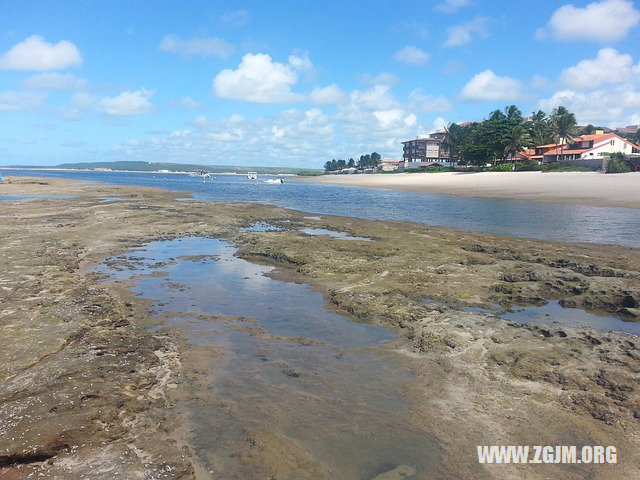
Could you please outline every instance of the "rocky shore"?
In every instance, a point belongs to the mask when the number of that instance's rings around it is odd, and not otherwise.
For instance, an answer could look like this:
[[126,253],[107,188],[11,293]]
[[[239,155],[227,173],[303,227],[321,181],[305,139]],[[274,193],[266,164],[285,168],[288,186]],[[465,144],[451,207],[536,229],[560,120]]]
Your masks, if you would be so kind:
[[[15,177],[0,192],[15,195],[60,195],[73,197],[2,201],[0,216],[0,478],[210,478],[194,453],[179,407],[186,400],[197,400],[203,384],[198,375],[198,351],[178,335],[146,329],[153,324],[148,303],[133,295],[127,283],[107,282],[93,269],[108,258],[153,240],[193,236],[226,238],[236,246],[241,257],[277,265],[279,277],[307,283],[321,291],[332,308],[360,322],[391,326],[399,332],[397,341],[379,352],[414,371],[416,379],[403,394],[412,406],[412,422],[427,429],[440,447],[441,465],[433,478],[632,478],[640,469],[640,340],[634,335],[600,332],[588,327],[566,327],[549,317],[549,325],[523,325],[498,318],[497,312],[518,305],[541,305],[550,300],[635,322],[640,316],[640,256],[637,250],[613,246],[550,243],[399,222],[380,222],[333,216],[309,217],[303,213],[265,205],[176,201],[186,195],[155,189]],[[476,445],[614,445],[619,449],[617,465],[477,465]],[[251,455],[238,455],[263,478],[333,478],[314,463],[291,461],[291,452],[256,434],[251,437]],[[373,241],[346,241],[304,234],[302,228],[326,228]],[[408,466],[390,468],[390,478],[421,478]],[[280,230],[266,232],[241,230],[255,222],[267,222]],[[104,197],[125,199],[106,203]]]

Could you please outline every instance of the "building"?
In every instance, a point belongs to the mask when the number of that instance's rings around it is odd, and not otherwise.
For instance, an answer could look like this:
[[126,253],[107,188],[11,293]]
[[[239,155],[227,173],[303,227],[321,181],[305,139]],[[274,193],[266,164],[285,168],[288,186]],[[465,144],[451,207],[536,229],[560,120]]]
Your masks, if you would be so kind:
[[399,170],[401,161],[397,159],[385,158],[383,158],[379,167],[379,170],[384,171],[394,171]]
[[419,166],[424,163],[434,163],[432,162],[442,163],[449,162],[449,150],[444,142],[445,132],[436,132],[424,137],[402,142],[403,146],[403,154],[402,167],[407,168],[414,168]]
[[535,147],[535,154],[529,157],[534,160],[538,160],[544,163],[548,163],[560,161],[570,163],[580,161],[583,163],[589,160],[593,160],[593,166],[601,167],[604,155],[618,152],[626,155],[635,154],[640,154],[640,146],[636,145],[614,133],[597,133],[590,135],[584,135],[574,138],[570,143],[564,144],[553,144],[543,145]]

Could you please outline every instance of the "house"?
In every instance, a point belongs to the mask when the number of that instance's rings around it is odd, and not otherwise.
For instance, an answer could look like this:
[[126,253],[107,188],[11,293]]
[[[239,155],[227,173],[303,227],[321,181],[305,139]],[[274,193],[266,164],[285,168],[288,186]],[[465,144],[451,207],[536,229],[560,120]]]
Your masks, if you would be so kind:
[[449,150],[444,141],[445,137],[445,133],[440,131],[428,135],[424,137],[402,142],[403,146],[403,168],[412,168],[419,167],[421,163],[440,162],[449,162]]
[[379,170],[384,171],[394,171],[399,170],[399,166],[401,162],[400,160],[396,159],[387,158],[383,158],[380,165],[379,166]]
[[640,146],[636,145],[614,133],[595,133],[597,134],[585,135],[574,138],[570,143],[564,144],[553,144],[543,145],[535,147],[535,154],[529,157],[534,160],[538,160],[544,163],[549,163],[558,161],[579,164],[591,162],[595,166],[599,168],[603,166],[602,161],[605,155],[618,152],[628,155],[640,153]]

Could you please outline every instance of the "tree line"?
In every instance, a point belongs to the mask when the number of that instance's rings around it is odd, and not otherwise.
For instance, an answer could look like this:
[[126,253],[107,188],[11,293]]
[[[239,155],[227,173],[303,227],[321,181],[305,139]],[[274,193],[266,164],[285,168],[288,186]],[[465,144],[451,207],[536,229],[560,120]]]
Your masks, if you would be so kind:
[[445,129],[444,143],[449,149],[451,159],[459,158],[462,163],[480,165],[498,160],[504,160],[527,148],[545,144],[558,143],[565,145],[571,142],[575,136],[583,133],[577,128],[575,115],[562,106],[555,108],[549,116],[543,110],[533,111],[530,117],[525,118],[519,108],[513,104],[502,109],[492,111],[486,119],[463,126],[453,123],[449,124]]
[[381,163],[382,157],[376,152],[370,153],[372,154],[361,155],[357,163],[352,157],[347,160],[341,159],[333,159],[325,163],[324,168],[326,172],[343,170],[345,168],[356,168],[358,169],[375,168]]

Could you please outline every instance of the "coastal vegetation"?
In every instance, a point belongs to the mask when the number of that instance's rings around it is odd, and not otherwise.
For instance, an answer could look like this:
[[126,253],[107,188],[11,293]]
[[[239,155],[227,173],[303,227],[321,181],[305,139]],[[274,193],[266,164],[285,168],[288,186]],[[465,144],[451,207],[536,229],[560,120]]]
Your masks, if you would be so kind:
[[347,160],[341,159],[333,159],[325,163],[324,168],[326,172],[341,170],[345,168],[351,168],[364,169],[371,168],[375,169],[380,164],[382,159],[380,154],[376,152],[370,153],[372,154],[361,155],[357,163],[352,157]]
[[624,156],[620,153],[616,152],[616,153],[611,154],[610,159],[607,165],[606,169],[606,173],[625,173],[630,171],[630,169],[624,160]]
[[445,143],[449,147],[452,156],[460,156],[462,164],[477,165],[483,165],[497,161],[505,161],[520,151],[538,145],[557,143],[567,144],[578,134],[577,124],[575,115],[562,106],[555,108],[549,116],[542,109],[532,113],[530,117],[525,118],[519,108],[513,104],[501,110],[493,110],[487,118],[480,122],[476,122],[460,125],[453,123],[448,125],[445,131]]

